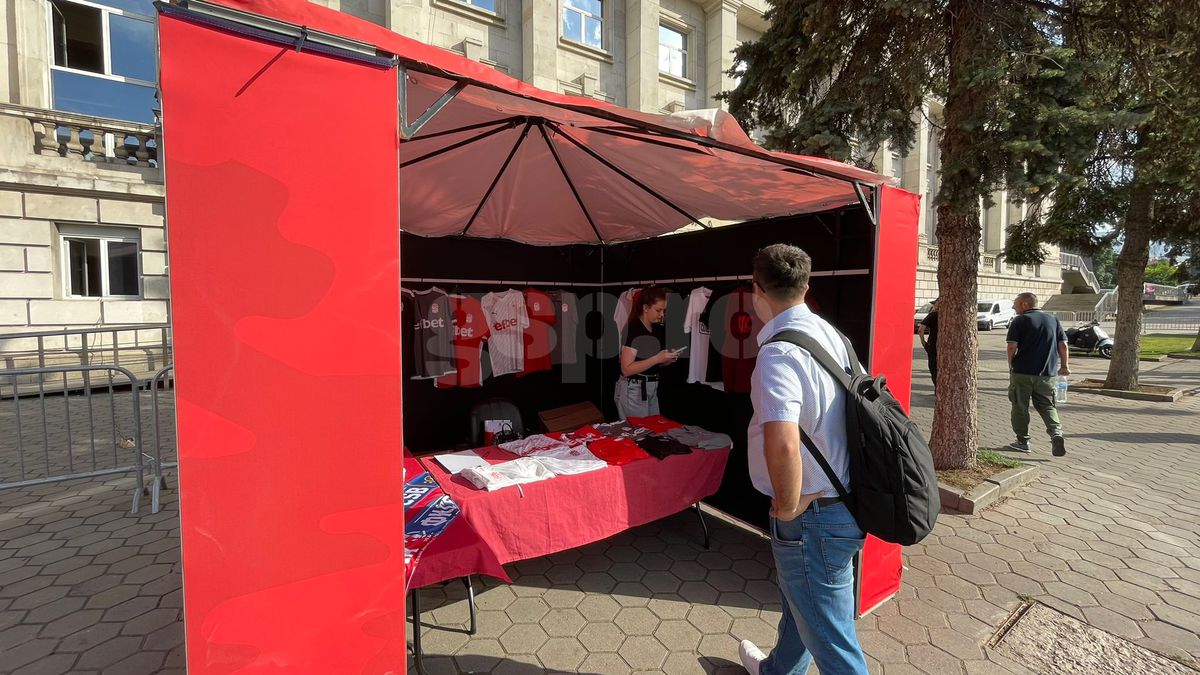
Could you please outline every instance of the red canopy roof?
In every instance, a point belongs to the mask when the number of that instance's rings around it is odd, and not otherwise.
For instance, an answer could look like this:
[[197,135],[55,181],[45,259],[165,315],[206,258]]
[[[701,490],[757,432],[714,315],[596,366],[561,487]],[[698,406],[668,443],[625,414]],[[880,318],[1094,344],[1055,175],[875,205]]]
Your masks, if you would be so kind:
[[[505,238],[532,244],[600,243],[633,240],[668,233],[707,218],[734,221],[817,212],[865,201],[868,188],[890,182],[881,175],[829,160],[770,152],[756,146],[728,113],[715,109],[659,115],[626,109],[597,100],[545,91],[451,52],[415,41],[363,20],[301,0],[218,0],[220,5],[372,45],[381,53],[394,55],[406,77],[400,81],[402,108],[407,108],[400,145],[400,228],[421,236],[461,235]],[[415,123],[454,88],[459,90],[418,128]]]

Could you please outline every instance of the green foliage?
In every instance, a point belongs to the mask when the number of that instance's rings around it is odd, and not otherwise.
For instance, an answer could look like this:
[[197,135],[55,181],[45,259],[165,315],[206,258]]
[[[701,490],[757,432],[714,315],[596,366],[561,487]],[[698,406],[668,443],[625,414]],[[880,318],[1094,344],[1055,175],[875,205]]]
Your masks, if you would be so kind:
[[1010,230],[1006,254],[1014,262],[1038,262],[1042,243],[1051,243],[1086,252],[1100,251],[1122,238],[1135,184],[1149,187],[1153,194],[1149,238],[1185,251],[1200,248],[1200,117],[1195,112],[1200,106],[1200,2],[1192,0],[1073,0],[1071,6],[1076,12],[1067,43],[1085,57],[1079,62],[1087,96],[1079,101],[1079,116],[1072,121],[1080,131],[1095,137],[1094,151],[1083,161],[1066,163],[1056,179],[1054,202],[1041,220],[1029,219]]
[[[903,151],[915,142],[927,101],[969,100],[970,115],[958,125],[969,141],[942,155],[943,189],[938,201],[951,203],[960,214],[976,212],[979,198],[988,200],[999,186],[1039,207],[1059,183],[1059,167],[1067,162],[1084,162],[1095,150],[1095,134],[1079,122],[1092,115],[1080,103],[1088,100],[1084,67],[1075,49],[1067,47],[1052,4],[1032,2],[980,2],[969,10],[980,13],[970,24],[969,48],[955,53],[963,73],[954,92],[950,90],[950,9],[948,0],[768,0],[771,26],[760,40],[737,48],[732,72],[742,78],[738,87],[726,95],[732,113],[748,128],[765,129],[768,148],[844,160],[851,159],[850,140],[856,138],[861,148],[875,148],[886,142]],[[931,120],[939,136],[941,122],[935,111]]]
[[1145,276],[1145,282],[1167,285],[1177,285],[1179,282],[1181,270],[1167,260],[1162,260],[1153,262],[1146,267]]
[[1101,287],[1110,289],[1116,287],[1116,254],[1114,250],[1111,246],[1102,246],[1092,255],[1093,270]]

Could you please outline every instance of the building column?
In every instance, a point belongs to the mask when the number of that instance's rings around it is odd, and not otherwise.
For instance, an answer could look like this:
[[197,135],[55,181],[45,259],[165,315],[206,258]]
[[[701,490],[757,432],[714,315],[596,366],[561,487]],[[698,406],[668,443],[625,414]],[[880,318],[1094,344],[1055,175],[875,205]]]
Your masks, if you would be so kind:
[[706,75],[706,98],[709,108],[726,108],[727,104],[715,98],[717,94],[732,90],[735,85],[734,80],[726,73],[733,65],[733,52],[737,45],[737,10],[742,3],[738,0],[716,0],[704,6],[706,20],[705,30],[706,36],[705,53]]
[[385,27],[394,32],[429,45],[431,37],[428,30],[430,23],[429,18],[432,10],[429,0],[389,0],[385,7]]
[[658,35],[660,22],[661,8],[659,0],[626,0],[626,105],[630,108],[647,112],[660,112],[657,98],[658,88]]
[[17,0],[12,4],[13,20],[10,25],[16,30],[9,36],[19,48],[15,50],[7,50],[10,57],[16,57],[9,64],[7,75],[10,79],[13,68],[17,77],[8,81],[15,86],[15,91],[11,91],[8,101],[31,107],[47,109],[51,108],[50,68],[54,58],[50,48],[51,41],[48,3],[38,0]]
[[923,106],[916,142],[908,156],[905,169],[904,185],[922,197],[922,207],[919,213],[919,239],[923,242],[930,242],[933,237],[933,233],[927,230],[927,216],[929,209],[929,186],[927,166],[930,162],[930,152],[937,152],[936,147],[930,149],[929,138],[930,127],[927,107]]
[[560,33],[558,3],[526,0],[521,3],[522,80],[546,90],[560,93],[558,66],[558,42]]

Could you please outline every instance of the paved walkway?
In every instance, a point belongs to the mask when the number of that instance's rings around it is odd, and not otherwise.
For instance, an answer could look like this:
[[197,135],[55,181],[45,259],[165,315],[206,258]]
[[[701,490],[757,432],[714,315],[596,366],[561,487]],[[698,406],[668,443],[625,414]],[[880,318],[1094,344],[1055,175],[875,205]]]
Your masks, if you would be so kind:
[[[1052,458],[1044,441],[1027,460],[1040,463],[1044,476],[1020,494],[977,517],[943,515],[933,536],[907,552],[906,584],[899,596],[859,623],[873,673],[1026,673],[1024,667],[982,646],[1025,595],[1184,662],[1200,659],[1200,462],[1200,396],[1172,404],[1154,404],[1075,394],[1063,410],[1070,445],[1067,458]],[[723,523],[714,527],[712,551],[702,550],[694,515],[682,514],[578,550],[514,565],[512,585],[486,583],[478,596],[480,631],[477,636],[429,628],[424,631],[430,673],[479,672],[510,673],[576,672],[610,675],[635,672],[736,673],[736,639],[747,636],[769,647],[780,612],[767,541]],[[0,673],[176,673],[183,663],[176,493],[169,491],[161,514],[128,515],[130,477],[112,477],[0,492]],[[983,445],[998,447],[1009,441],[1002,334],[983,335],[980,403]],[[422,591],[428,621],[443,626],[463,626],[467,620],[465,593],[460,584]],[[1143,363],[1144,381],[1200,387],[1200,362]],[[931,389],[919,373],[913,415],[928,429],[932,413]],[[1105,362],[1077,360],[1076,373],[1103,372]]]

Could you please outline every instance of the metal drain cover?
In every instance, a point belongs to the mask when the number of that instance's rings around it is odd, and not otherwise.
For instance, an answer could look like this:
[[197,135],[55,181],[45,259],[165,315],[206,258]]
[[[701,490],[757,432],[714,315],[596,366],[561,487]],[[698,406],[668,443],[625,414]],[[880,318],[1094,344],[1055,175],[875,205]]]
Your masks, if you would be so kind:
[[1032,671],[1046,675],[1083,674],[1092,675],[1196,675],[1197,671],[1141,646],[1096,628],[1039,603],[1031,603],[1018,609],[1000,629],[990,643],[994,649]]

